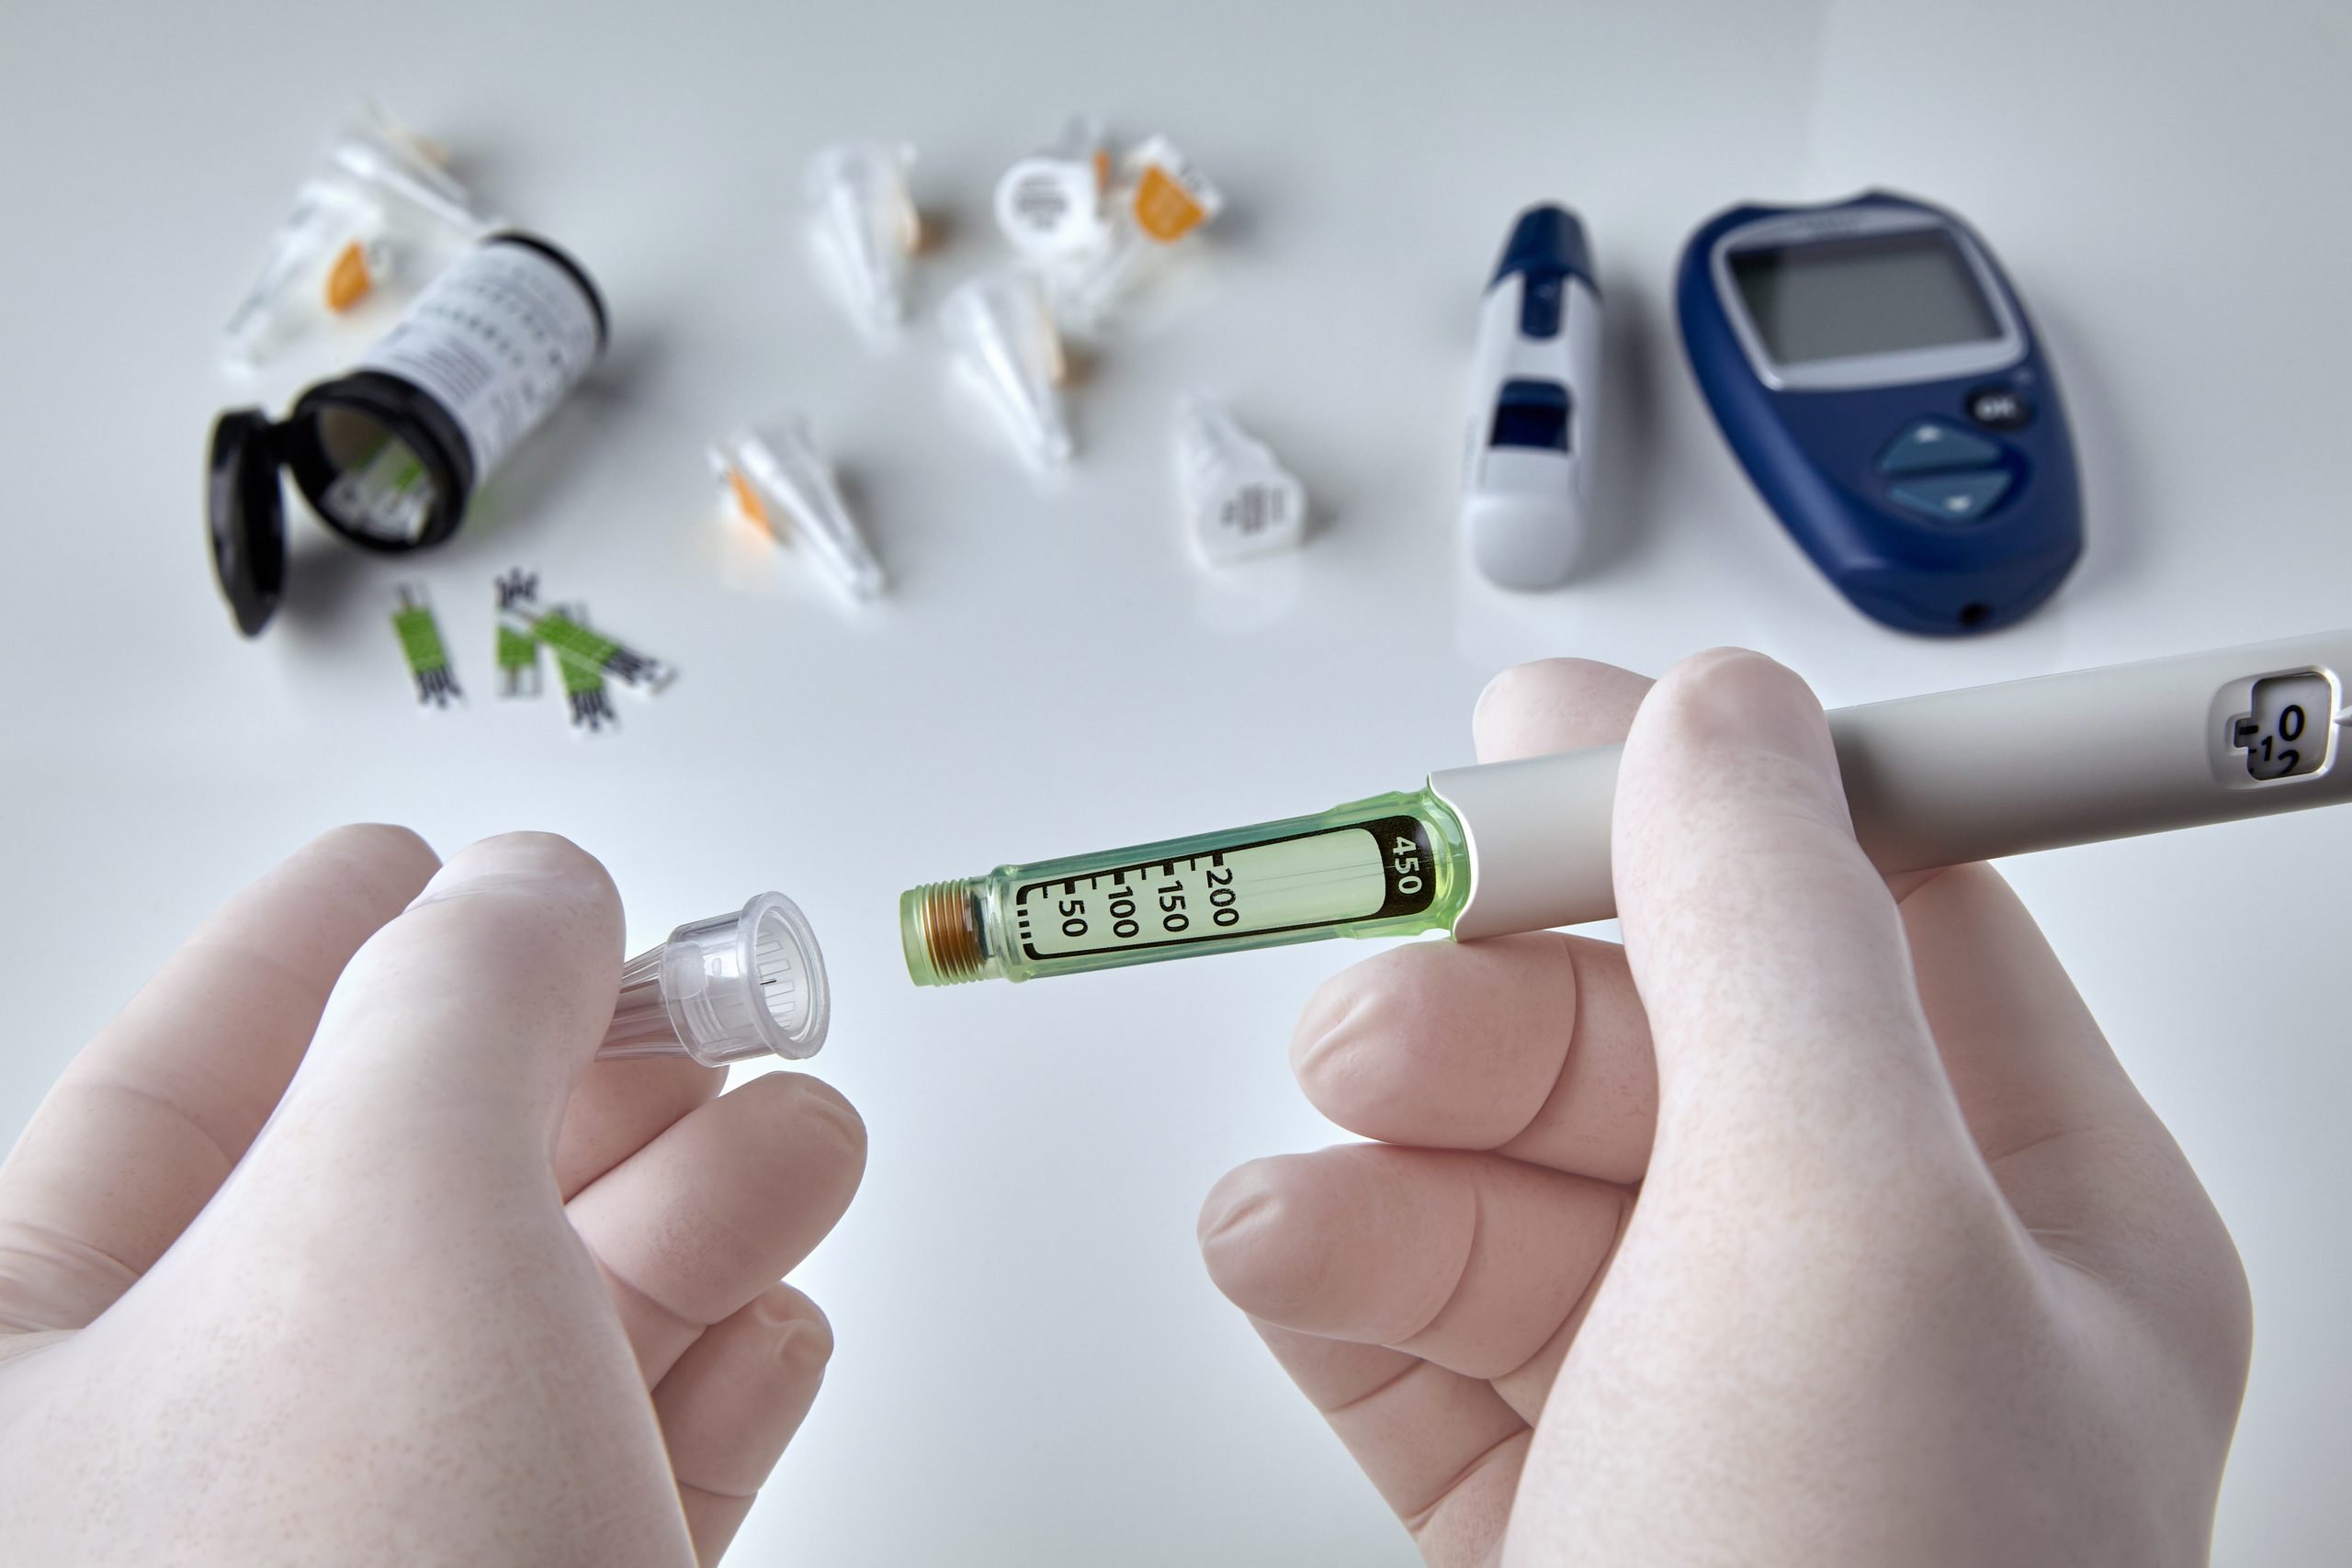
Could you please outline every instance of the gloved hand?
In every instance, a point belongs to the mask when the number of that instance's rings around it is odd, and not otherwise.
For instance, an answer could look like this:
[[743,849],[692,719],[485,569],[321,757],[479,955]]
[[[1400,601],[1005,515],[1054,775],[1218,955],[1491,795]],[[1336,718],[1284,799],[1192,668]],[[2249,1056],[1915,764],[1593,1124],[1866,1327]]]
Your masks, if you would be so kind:
[[1625,740],[1612,842],[1623,947],[1555,933],[1398,947],[1327,984],[1297,1026],[1293,1060],[1306,1093],[1335,1122],[1377,1142],[1253,1162],[1224,1179],[1201,1215],[1206,1263],[1436,1564],[2187,1564],[2205,1560],[2219,1480],[2247,1372],[2250,1305],[2233,1246],[2179,1150],[2138,1095],[2026,911],[1985,866],[1882,881],[1855,845],[1821,708],[1791,673],[1758,656],[1723,651],[1687,661],[1658,682],[1574,660],[1521,667],[1490,686],[1476,715],[1480,757],[1492,760]]
[[326,834],[229,904],[70,1066],[0,1173],[0,1555],[23,1563],[413,1563],[684,1564],[718,1557],[815,1396],[832,1338],[814,1303],[777,1280],[833,1226],[860,1181],[865,1135],[852,1107],[814,1077],[775,1073],[717,1099],[722,1074],[677,1059],[591,1065],[613,1009],[623,939],[620,904],[602,866],[562,839],[519,833],[478,843],[443,866],[413,833],[372,826]]

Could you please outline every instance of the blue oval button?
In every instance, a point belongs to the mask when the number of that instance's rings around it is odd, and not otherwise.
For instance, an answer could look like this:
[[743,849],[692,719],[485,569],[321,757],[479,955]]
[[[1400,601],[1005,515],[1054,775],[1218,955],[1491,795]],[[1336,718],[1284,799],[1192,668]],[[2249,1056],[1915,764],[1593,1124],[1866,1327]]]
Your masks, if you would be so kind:
[[2013,474],[2004,468],[1916,478],[1892,486],[1890,494],[1895,502],[1923,516],[1943,523],[1967,523],[1975,521],[1997,502],[2013,484]]
[[1877,459],[1876,471],[1885,476],[1983,468],[1997,464],[2001,452],[1994,444],[1942,421],[1921,420],[1905,428]]

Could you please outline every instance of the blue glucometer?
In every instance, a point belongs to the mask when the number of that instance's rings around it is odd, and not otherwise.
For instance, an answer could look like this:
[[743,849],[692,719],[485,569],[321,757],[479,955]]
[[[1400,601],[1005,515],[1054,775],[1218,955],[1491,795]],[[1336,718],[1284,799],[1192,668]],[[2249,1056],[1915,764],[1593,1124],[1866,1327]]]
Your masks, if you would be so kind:
[[1899,196],[1873,190],[1840,203],[1807,208],[1736,207],[1712,219],[1687,243],[1679,269],[1677,306],[1686,351],[1709,407],[1753,483],[1804,552],[1857,608],[1883,624],[1909,632],[1956,636],[2014,623],[2050,597],[2077,559],[2082,543],[2080,485],[2058,387],[2021,305],[1984,242],[1953,213]]

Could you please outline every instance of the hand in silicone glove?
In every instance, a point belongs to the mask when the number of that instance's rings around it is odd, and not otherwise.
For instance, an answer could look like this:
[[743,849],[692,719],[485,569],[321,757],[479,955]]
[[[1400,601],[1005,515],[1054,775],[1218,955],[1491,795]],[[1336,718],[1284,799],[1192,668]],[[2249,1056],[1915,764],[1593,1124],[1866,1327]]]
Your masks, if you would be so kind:
[[687,1563],[717,1558],[815,1395],[831,1345],[825,1318],[779,1279],[834,1225],[863,1173],[864,1128],[850,1105],[815,1078],[776,1073],[715,1100],[722,1075],[679,1059],[590,1065],[614,1007],[622,939],[621,906],[601,866],[562,839],[518,834],[475,844],[444,867],[406,830],[371,826],[328,833],[231,902],[72,1065],[0,1170],[0,1551],[13,1563]]
[[1339,1124],[1381,1142],[1253,1162],[1219,1184],[1201,1218],[1207,1265],[1405,1521],[1430,1563],[2188,1563],[2201,1561],[2248,1360],[2249,1303],[2234,1248],[2182,1155],[2131,1084],[2030,917],[1983,865],[1883,883],[1855,846],[1821,710],[1794,676],[1753,654],[1696,658],[1658,682],[1565,660],[1511,671],[1482,698],[1475,728],[1487,760],[1626,739],[1613,833],[1623,948],[1555,933],[1396,949],[1334,979],[1306,1010],[1293,1053],[1306,1094]]

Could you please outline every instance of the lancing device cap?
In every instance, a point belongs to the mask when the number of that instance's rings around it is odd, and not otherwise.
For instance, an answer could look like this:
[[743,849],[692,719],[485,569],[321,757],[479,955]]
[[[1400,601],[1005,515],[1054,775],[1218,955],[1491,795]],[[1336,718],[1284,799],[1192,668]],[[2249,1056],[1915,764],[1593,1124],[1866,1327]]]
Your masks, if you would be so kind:
[[228,411],[214,426],[209,468],[208,523],[217,576],[241,632],[250,637],[265,627],[285,596],[288,548],[279,473],[288,473],[319,520],[353,545],[392,554],[439,544],[458,533],[477,483],[575,387],[605,345],[607,318],[587,273],[562,253],[537,237],[507,232],[491,237],[425,288],[390,332],[352,371],[305,389],[284,422],[273,424],[258,408]]

